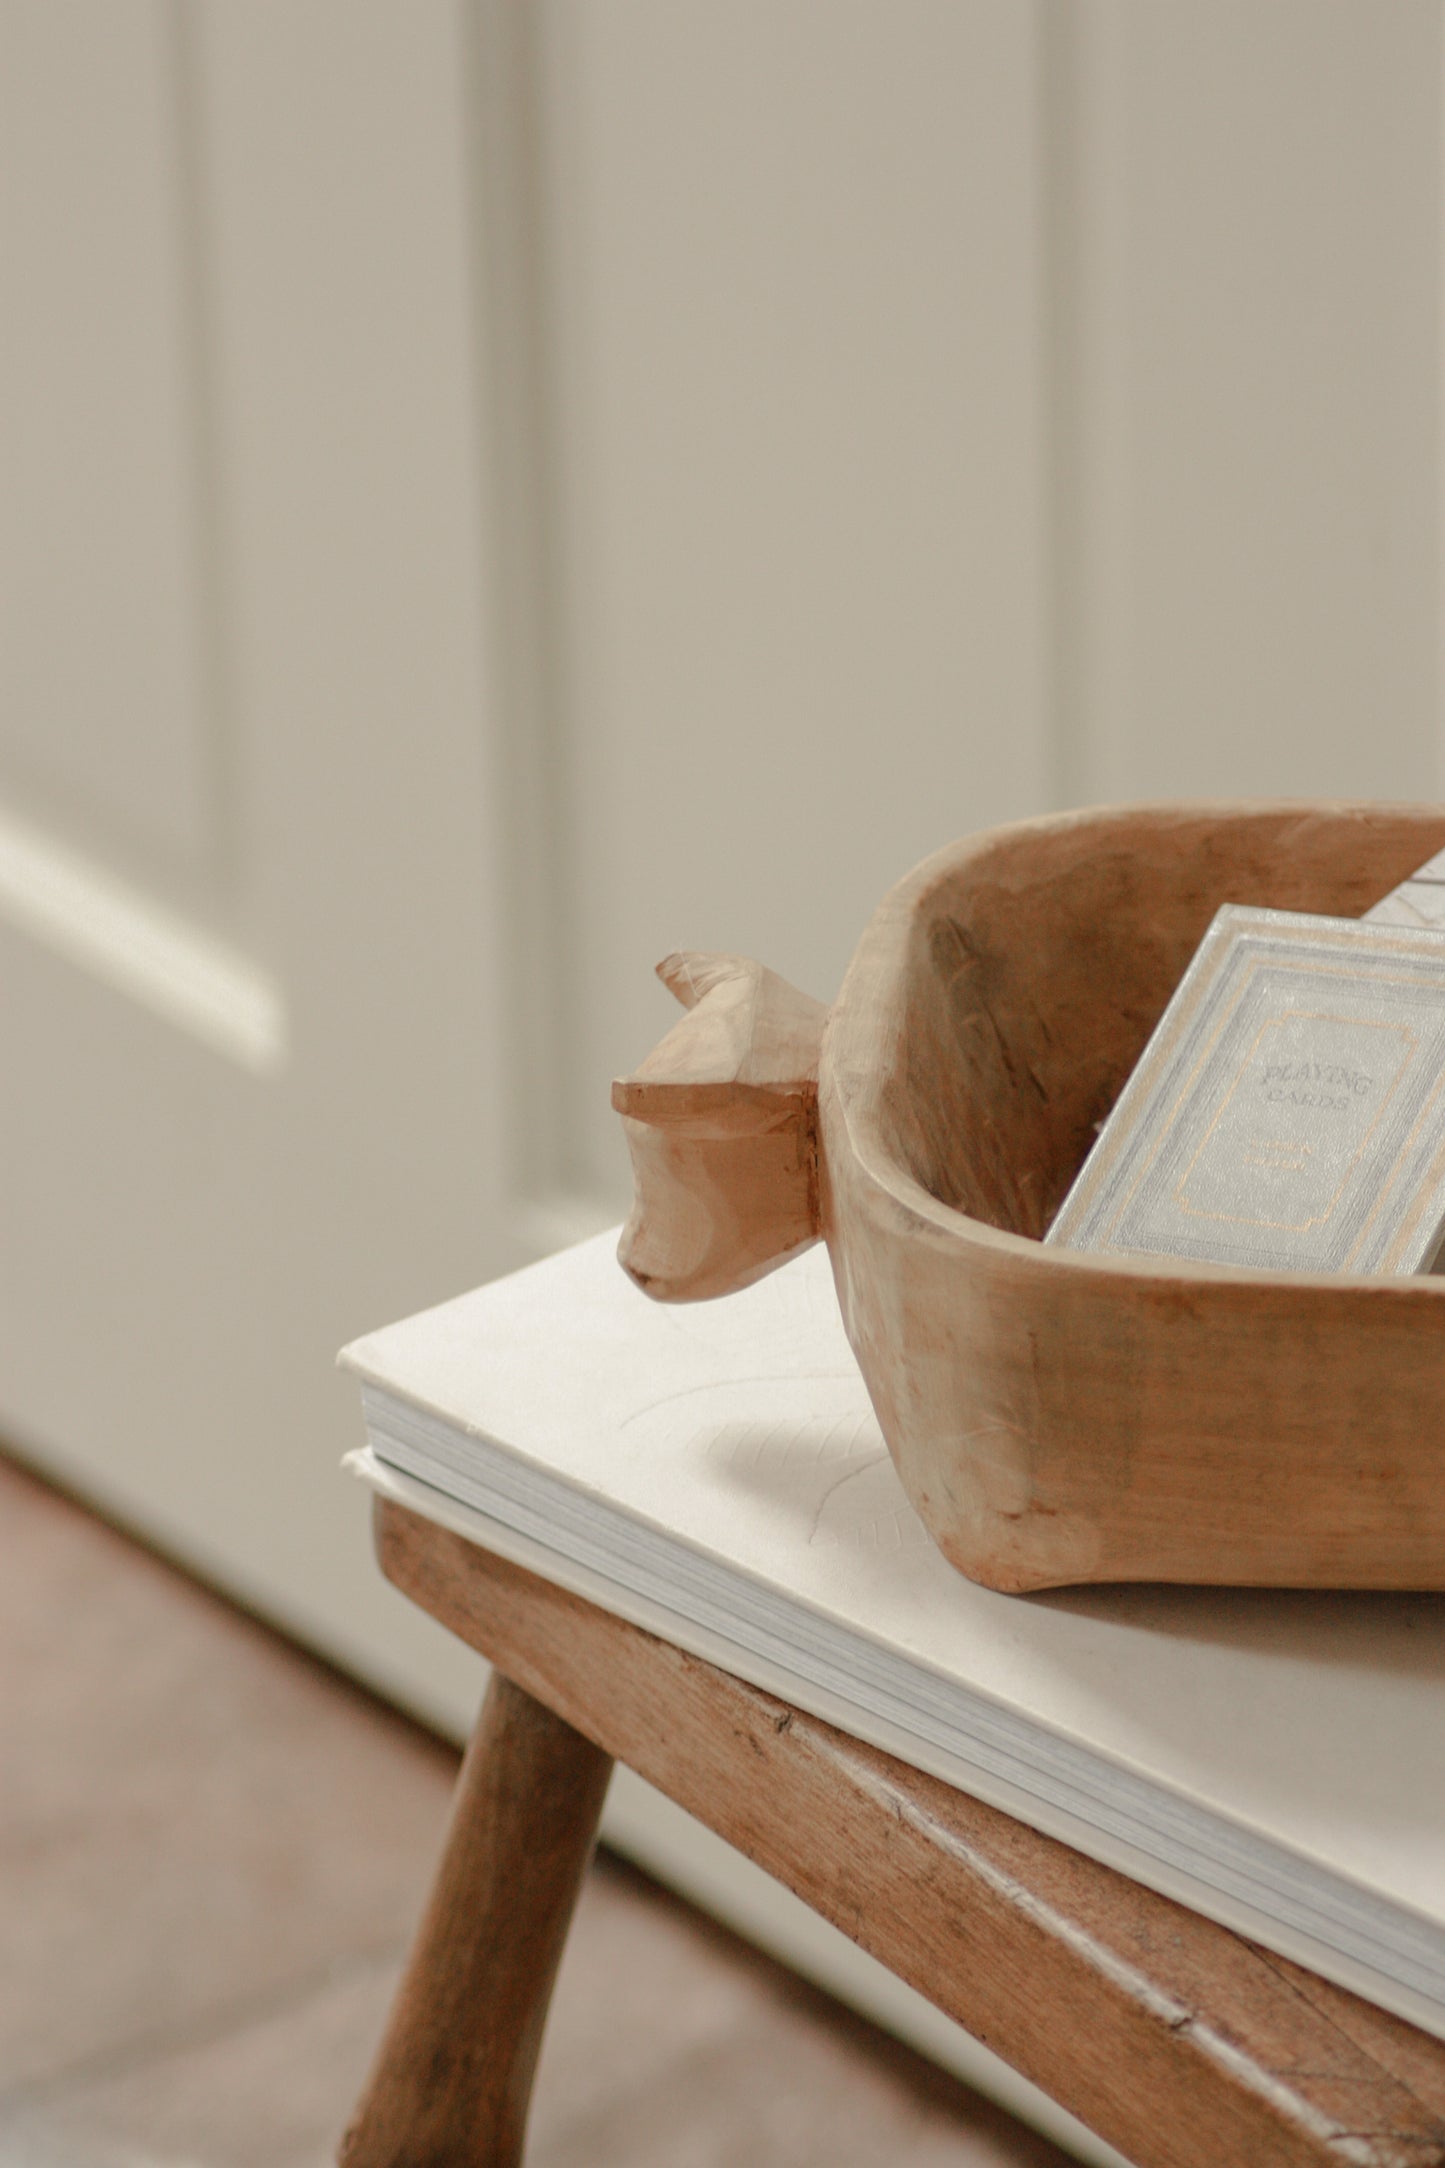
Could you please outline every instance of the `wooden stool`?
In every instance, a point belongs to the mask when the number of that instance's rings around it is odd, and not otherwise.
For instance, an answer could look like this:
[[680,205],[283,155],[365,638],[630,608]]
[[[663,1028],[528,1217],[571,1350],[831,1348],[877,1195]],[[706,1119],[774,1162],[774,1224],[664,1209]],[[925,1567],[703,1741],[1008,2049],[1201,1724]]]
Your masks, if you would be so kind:
[[521,2158],[528,2099],[550,1993],[614,1757],[623,1761],[750,1857],[1144,2168],[1422,2168],[1445,2161],[1445,2044],[984,1805],[386,1501],[377,1502],[377,1548],[387,1577],[497,1667],[461,1772],[443,1859],[376,2063],[339,2159],[347,2168],[509,2168]]

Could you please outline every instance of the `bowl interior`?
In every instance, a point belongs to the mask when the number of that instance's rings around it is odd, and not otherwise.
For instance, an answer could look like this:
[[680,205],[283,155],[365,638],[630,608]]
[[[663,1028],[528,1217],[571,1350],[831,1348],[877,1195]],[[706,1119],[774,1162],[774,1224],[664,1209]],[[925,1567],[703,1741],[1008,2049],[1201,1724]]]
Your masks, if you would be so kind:
[[1218,906],[1227,902],[1354,917],[1390,890],[1445,842],[1445,821],[1438,809],[1287,808],[1146,808],[1076,816],[994,832],[933,865],[911,898],[905,934],[893,1074],[881,1101],[891,1148],[919,1183],[940,1201],[995,1226],[1036,1238],[1046,1229]]

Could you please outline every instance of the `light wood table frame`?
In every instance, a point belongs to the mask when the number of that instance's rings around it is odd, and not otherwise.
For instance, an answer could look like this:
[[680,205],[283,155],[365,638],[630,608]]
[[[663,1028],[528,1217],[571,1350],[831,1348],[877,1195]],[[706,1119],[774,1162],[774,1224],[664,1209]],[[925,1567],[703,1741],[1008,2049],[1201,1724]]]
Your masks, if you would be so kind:
[[620,1759],[733,1844],[1144,2168],[1419,2168],[1445,2163],[1445,2044],[992,1809],[386,1501],[378,1501],[376,1531],[382,1569],[399,1588],[493,1663],[494,1674],[460,1775],[444,1855],[377,2059],[339,2158],[348,2168],[511,2168],[521,2157],[530,2088],[550,1993],[614,1759]]

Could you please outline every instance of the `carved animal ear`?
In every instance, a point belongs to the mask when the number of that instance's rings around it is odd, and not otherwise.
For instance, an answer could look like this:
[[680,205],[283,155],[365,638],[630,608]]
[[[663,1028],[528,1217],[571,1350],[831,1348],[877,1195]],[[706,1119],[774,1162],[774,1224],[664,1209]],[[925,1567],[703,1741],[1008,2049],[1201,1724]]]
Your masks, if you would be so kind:
[[699,1299],[743,1287],[810,1244],[820,1234],[816,1118],[818,1058],[827,1010],[761,965],[734,956],[682,951],[665,959],[657,971],[688,1011],[632,1075],[613,1084],[612,1104],[623,1117],[634,1167],[635,1202],[618,1251],[623,1265],[647,1292],[661,1299]]

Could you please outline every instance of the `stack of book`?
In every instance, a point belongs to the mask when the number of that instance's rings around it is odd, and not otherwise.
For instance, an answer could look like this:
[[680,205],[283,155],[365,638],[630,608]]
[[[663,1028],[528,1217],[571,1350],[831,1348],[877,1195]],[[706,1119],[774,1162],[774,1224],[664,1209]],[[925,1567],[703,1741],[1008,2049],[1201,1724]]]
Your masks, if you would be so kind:
[[1445,1597],[1131,1586],[1003,1596],[967,1582],[939,1555],[903,1495],[841,1327],[826,1252],[815,1250],[727,1302],[682,1308],[651,1305],[619,1271],[609,1235],[354,1344],[343,1359],[361,1380],[369,1445],[352,1462],[367,1482],[494,1551],[1021,1818],[1445,2037],[1445,1724]]

